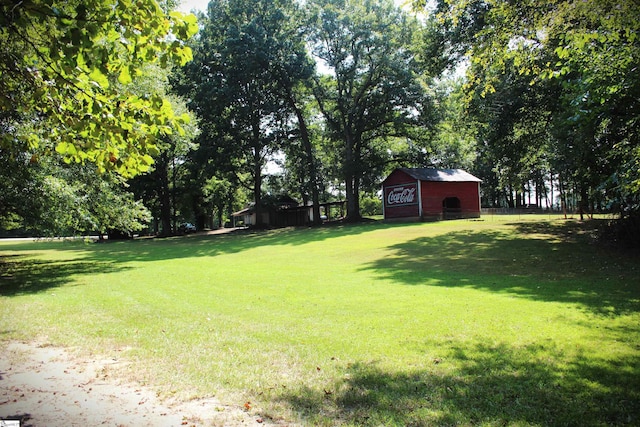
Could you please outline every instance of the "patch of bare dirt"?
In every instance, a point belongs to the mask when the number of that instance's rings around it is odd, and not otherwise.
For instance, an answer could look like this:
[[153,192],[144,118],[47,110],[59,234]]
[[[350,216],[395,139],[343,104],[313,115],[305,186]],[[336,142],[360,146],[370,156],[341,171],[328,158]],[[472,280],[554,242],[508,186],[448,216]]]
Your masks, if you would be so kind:
[[21,427],[124,426],[261,426],[274,424],[241,408],[235,408],[223,405],[215,399],[202,399],[185,402],[162,402],[151,389],[133,384],[123,384],[110,376],[110,367],[122,362],[116,359],[87,359],[75,357],[65,349],[28,343],[10,343],[3,348],[0,358],[0,419],[21,420]]

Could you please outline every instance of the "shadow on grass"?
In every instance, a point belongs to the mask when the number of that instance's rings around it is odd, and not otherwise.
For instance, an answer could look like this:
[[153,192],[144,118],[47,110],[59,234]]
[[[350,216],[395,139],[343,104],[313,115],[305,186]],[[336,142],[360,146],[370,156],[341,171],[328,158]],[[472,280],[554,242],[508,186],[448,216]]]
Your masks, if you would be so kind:
[[114,264],[115,263],[83,259],[58,262],[48,262],[22,258],[18,256],[2,256],[0,260],[0,296],[13,296],[40,292],[72,282],[72,276],[114,272],[122,269]]
[[514,224],[518,233],[485,230],[481,232],[461,231],[430,237],[423,237],[388,247],[387,254],[362,268],[373,271],[381,278],[407,285],[429,285],[455,287],[468,287],[494,292],[507,293],[536,300],[573,303],[579,304],[599,315],[615,316],[640,311],[640,264],[637,256],[625,256],[599,247],[589,240],[590,229],[578,224],[557,225],[543,222],[537,223]]
[[[0,246],[1,251],[15,251],[16,254],[0,255],[0,296],[12,296],[38,292],[64,285],[72,281],[72,276],[122,271],[124,263],[213,256],[223,254],[236,253],[258,247],[284,245],[303,245],[309,243],[359,234],[378,229],[402,226],[402,224],[388,224],[376,221],[358,224],[335,225],[313,228],[291,228],[271,230],[237,230],[228,234],[212,235],[194,235],[157,239],[139,239],[131,241],[118,241],[101,244],[90,244],[78,241],[45,241],[9,243]],[[34,253],[22,256],[21,252],[34,250],[43,251],[51,250],[61,252],[82,252],[81,258],[56,262],[49,262],[34,260]]]
[[508,223],[504,224],[514,226],[519,233],[526,235],[542,235],[561,240],[565,242],[578,243],[594,243],[599,229],[607,224],[610,220],[592,219],[594,220],[582,221],[567,220],[565,221],[546,221],[524,222]]
[[[269,230],[236,230],[226,234],[216,234],[208,235],[196,234],[184,236],[165,238],[155,238],[108,242],[101,244],[93,244],[50,242],[32,243],[36,249],[41,245],[45,248],[51,247],[61,251],[68,250],[77,250],[80,245],[84,251],[90,250],[92,259],[103,260],[113,260],[118,262],[149,261],[214,256],[222,254],[238,253],[249,249],[268,246],[303,245],[310,243],[343,237],[357,235],[371,231],[385,228],[406,226],[406,224],[390,224],[379,221],[372,221],[364,223],[337,225],[307,228],[289,228]],[[30,243],[23,243],[15,246],[7,245],[0,248],[8,250],[24,250]]]
[[[314,425],[333,425],[337,421],[351,425],[368,426],[499,425],[636,425],[640,420],[640,360],[631,358],[599,363],[587,358],[568,361],[554,350],[533,346],[522,348],[513,348],[506,345],[491,346],[478,343],[462,347],[450,346],[450,355],[438,363],[429,360],[430,367],[419,371],[401,372],[386,372],[375,364],[355,364],[346,368],[341,380],[321,390],[306,388],[292,391],[282,399],[306,421]],[[549,352],[552,360],[562,361],[563,366],[557,366],[550,362]]]

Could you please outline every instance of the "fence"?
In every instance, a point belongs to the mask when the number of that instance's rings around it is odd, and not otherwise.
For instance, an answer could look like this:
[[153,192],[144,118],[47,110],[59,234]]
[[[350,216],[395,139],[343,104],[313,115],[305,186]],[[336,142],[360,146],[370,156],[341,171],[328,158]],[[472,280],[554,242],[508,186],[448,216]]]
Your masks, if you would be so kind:
[[[580,219],[580,212],[567,210],[566,212],[559,210],[536,208],[481,208],[481,217],[500,220],[500,217],[509,218],[516,216],[520,218],[525,218],[530,215],[545,216],[551,219],[564,219],[566,214],[567,219],[575,218]],[[619,217],[615,213],[598,212],[592,214],[585,212],[584,214],[585,218],[593,217],[603,219],[611,219]]]

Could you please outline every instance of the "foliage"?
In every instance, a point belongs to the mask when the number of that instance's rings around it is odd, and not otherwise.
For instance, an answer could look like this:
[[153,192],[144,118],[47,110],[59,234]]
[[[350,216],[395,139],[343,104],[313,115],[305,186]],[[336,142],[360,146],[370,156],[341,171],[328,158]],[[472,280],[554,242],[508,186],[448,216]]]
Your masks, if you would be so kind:
[[439,116],[435,127],[431,153],[427,153],[431,164],[441,168],[460,168],[468,170],[473,169],[477,155],[477,131],[476,124],[473,119],[468,113],[465,101],[464,81],[459,78],[444,78],[437,86],[436,96],[439,106],[438,112]]
[[151,213],[140,200],[135,200],[133,194],[129,192],[124,184],[114,177],[105,176],[101,179],[95,180],[93,177],[94,171],[89,171],[83,187],[82,182],[78,184],[78,191],[82,197],[83,204],[79,208],[85,210],[86,219],[87,223],[82,231],[86,234],[97,231],[101,237],[105,234],[116,234],[131,237],[135,233],[145,230],[151,220]]
[[203,190],[204,201],[210,206],[210,212],[217,212],[217,222],[220,227],[224,226],[225,222],[225,208],[229,201],[231,192],[233,192],[231,183],[227,180],[221,179],[216,177],[212,177],[206,181]]
[[144,200],[145,204],[151,209],[154,218],[159,221],[160,229],[156,231],[163,235],[173,235],[176,231],[179,210],[187,212],[191,209],[179,208],[184,206],[184,192],[186,185],[185,180],[188,154],[198,146],[194,142],[199,133],[198,122],[193,112],[189,111],[184,100],[178,96],[169,92],[169,74],[166,70],[153,66],[148,66],[149,70],[137,81],[135,90],[139,93],[155,92],[161,94],[170,104],[173,111],[189,119],[183,126],[183,132],[170,134],[162,136],[157,139],[157,147],[159,152],[148,174],[137,176],[130,182],[132,191]]
[[419,123],[420,115],[429,110],[429,103],[424,91],[422,83],[417,77],[419,71],[417,58],[413,49],[417,32],[417,22],[394,6],[391,1],[367,1],[320,0],[307,3],[311,18],[309,40],[313,53],[328,70],[327,74],[317,78],[314,90],[317,102],[322,113],[331,139],[337,143],[338,164],[346,187],[347,209],[347,219],[356,220],[360,217],[359,192],[363,179],[378,179],[374,172],[385,152],[385,140],[392,136],[407,136],[411,127]]
[[[235,180],[252,192],[255,203],[258,207],[266,162],[288,141],[291,112],[291,92],[299,80],[310,73],[311,67],[302,44],[296,40],[298,28],[292,27],[294,7],[292,1],[278,0],[249,1],[245,0],[220,0],[209,3],[209,15],[203,22],[203,27],[195,48],[195,61],[184,69],[184,78],[177,83],[181,92],[190,94],[193,108],[204,123],[200,149],[209,152],[202,160],[208,161],[214,155],[218,157],[215,161],[216,174],[235,173]],[[247,176],[251,178],[246,183],[243,178]]]
[[[638,4],[632,1],[583,2],[570,0],[528,1],[522,2],[461,0],[436,2],[435,12],[440,25],[431,27],[440,42],[428,47],[452,63],[466,56],[469,62],[467,91],[478,121],[486,126],[484,136],[489,156],[481,162],[495,164],[495,170],[506,174],[495,181],[518,191],[525,184],[551,173],[559,176],[561,191],[574,193],[578,197],[580,211],[613,204],[627,210],[633,205],[630,201],[640,182],[639,168],[638,97],[640,82],[635,68],[640,56]],[[426,2],[414,2],[423,7]]]
[[92,233],[105,234],[111,230],[117,230],[123,233],[130,234],[142,230],[150,219],[149,211],[127,191],[122,179],[110,174],[96,175],[95,167],[88,165],[61,165],[46,157],[37,162],[31,162],[23,157],[3,157],[1,170],[8,172],[3,183],[3,212],[0,212],[0,222],[4,230],[17,229],[30,235],[43,236],[67,236]]
[[[146,201],[168,235],[181,215],[203,227],[215,208],[220,219],[237,205],[239,187],[251,192],[255,202],[262,198],[267,162],[275,156],[284,156],[285,175],[270,180],[280,188],[316,205],[323,189],[327,198],[346,194],[349,219],[358,219],[362,211],[360,195],[376,191],[381,178],[397,165],[465,167],[484,179],[484,204],[517,206],[526,202],[526,192],[555,205],[552,195],[557,188],[563,205],[572,197],[581,213],[603,208],[630,216],[639,210],[640,178],[640,78],[635,68],[640,61],[638,2],[606,0],[592,4],[575,0],[522,1],[468,0],[414,1],[415,7],[430,11],[417,21],[386,0],[317,0],[299,3],[288,0],[214,0],[200,23],[202,31],[187,47],[187,39],[199,29],[194,17],[169,11],[176,2],[147,0],[131,1],[97,0],[58,2],[52,0],[0,1],[0,147],[7,189],[0,197],[0,216],[6,228],[15,226],[20,200],[12,191],[20,187],[29,194],[50,186],[62,198],[74,194],[69,180],[34,181],[30,165],[57,152],[69,163],[95,162],[97,172],[115,171],[126,177],[146,171],[152,174],[131,183],[135,194]],[[192,143],[197,127],[182,101],[165,90],[167,70],[174,64],[186,65],[194,48],[196,60],[175,74],[172,82],[201,120],[198,150]],[[466,84],[447,78],[461,60],[468,64]],[[225,208],[218,187],[222,180],[228,192]]]
[[[99,172],[116,171],[124,176],[131,176],[147,170],[158,152],[155,136],[181,132],[187,117],[175,115],[168,101],[155,93],[136,94],[131,83],[143,73],[144,64],[154,62],[165,68],[174,63],[183,65],[191,59],[191,50],[183,43],[198,30],[195,16],[163,11],[156,0],[74,0],[70,1],[38,0],[21,1],[1,0],[0,8],[0,113],[13,116],[14,120],[28,120],[47,130],[47,140],[42,139],[35,133],[24,137],[28,149],[32,150],[49,141],[67,162],[94,162]],[[16,146],[18,136],[11,132],[2,132],[0,142],[5,147]]]
[[186,68],[182,79],[178,79],[177,85],[183,93],[192,93],[192,104],[205,124],[200,153],[194,157],[194,176],[203,181],[213,177],[229,176],[229,184],[235,187],[241,184],[252,193],[252,197],[259,210],[265,179],[272,182],[276,177],[265,177],[267,163],[276,156],[286,152],[287,164],[296,167],[289,170],[301,184],[295,190],[301,192],[303,198],[313,199],[314,209],[318,209],[319,180],[317,176],[318,163],[308,123],[310,110],[308,86],[313,70],[313,63],[307,53],[302,31],[300,11],[294,1],[268,1],[258,2],[225,1],[214,4],[195,50],[197,59]]
[[382,215],[383,211],[382,205],[382,201],[379,197],[368,195],[366,196],[361,196],[360,202],[361,212],[363,216],[371,216]]
[[640,250],[640,217],[637,213],[620,219],[610,221],[607,226],[602,229],[600,235],[600,240],[603,244],[626,250],[630,249],[638,251]]

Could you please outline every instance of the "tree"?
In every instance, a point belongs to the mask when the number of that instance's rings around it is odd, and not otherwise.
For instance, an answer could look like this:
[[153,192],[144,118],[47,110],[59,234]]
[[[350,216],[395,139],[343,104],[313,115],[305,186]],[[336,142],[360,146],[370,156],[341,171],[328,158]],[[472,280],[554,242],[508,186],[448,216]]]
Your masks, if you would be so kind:
[[[176,116],[167,100],[153,93],[136,95],[131,84],[142,73],[144,64],[155,61],[163,68],[175,63],[183,65],[191,59],[191,50],[184,42],[198,30],[195,16],[163,10],[156,0],[75,0],[68,1],[40,0],[0,0],[0,113],[16,120],[28,120],[48,129],[47,138],[39,138],[37,134],[30,134],[23,139],[30,151],[48,142],[68,162],[94,162],[99,172],[116,171],[124,176],[132,176],[148,169],[158,151],[155,137],[181,131],[181,125],[187,120],[186,116]],[[19,136],[12,132],[3,132],[0,136],[0,144],[5,147],[17,146]],[[44,147],[43,154],[53,152]]]
[[[185,132],[166,135],[160,137],[157,144],[159,152],[149,172],[132,178],[131,185],[135,194],[142,198],[153,213],[154,217],[159,220],[160,230],[155,230],[165,237],[177,233],[177,223],[179,206],[178,194],[182,195],[186,186],[185,179],[188,153],[198,147],[194,142],[198,134],[197,121],[192,113],[186,108],[186,102],[176,95],[172,94],[166,95],[163,88],[166,84],[166,75],[160,70],[154,73],[149,74],[142,85],[138,85],[138,89],[144,91],[144,86],[152,86],[170,101],[173,110],[189,117],[188,123],[183,126]],[[183,213],[189,211],[190,209],[182,209]]]
[[546,15],[542,22],[549,33],[546,44],[553,49],[554,61],[541,67],[540,74],[543,78],[551,78],[563,81],[566,95],[564,103],[569,106],[563,131],[572,126],[573,130],[566,140],[577,147],[576,154],[571,160],[576,163],[575,175],[580,186],[581,211],[587,208],[587,200],[593,207],[594,195],[604,191],[622,207],[621,212],[626,215],[631,211],[640,212],[640,78],[637,71],[637,65],[640,61],[640,5],[636,0],[604,1],[588,4],[581,2],[563,2]]
[[132,186],[136,194],[145,196],[143,199],[152,210],[154,217],[160,221],[160,234],[166,236],[174,234],[177,230],[177,194],[182,183],[178,178],[179,171],[185,163],[188,152],[198,147],[193,141],[198,135],[197,121],[194,114],[189,111],[184,100],[171,92],[171,88],[169,82],[170,72],[155,65],[147,65],[142,76],[137,79],[135,91],[140,94],[154,92],[168,100],[173,111],[188,118],[187,122],[182,126],[183,132],[177,132],[164,135],[158,138],[157,145],[159,152],[148,174],[138,176],[133,179]]
[[67,236],[81,234],[97,233],[101,236],[116,230],[119,234],[130,235],[145,228],[150,218],[149,210],[128,191],[122,178],[112,174],[97,175],[95,165],[61,164],[52,158],[44,157],[36,162],[32,161],[22,153],[18,156],[7,156],[7,149],[0,149],[0,168],[3,180],[3,189],[1,193],[0,228],[6,230],[16,229],[33,235],[44,236]]
[[77,213],[71,212],[70,214],[84,219],[87,223],[75,230],[86,233],[97,232],[101,240],[106,233],[111,239],[124,237],[129,238],[135,233],[147,228],[152,217],[150,212],[141,200],[136,199],[123,178],[113,174],[103,174],[97,180],[95,167],[91,166],[74,165],[67,169],[74,175],[66,180],[74,187],[82,203],[78,207]]
[[[237,180],[252,192],[258,219],[260,223],[261,191],[265,165],[270,158],[292,139],[303,139],[307,158],[312,156],[304,114],[304,108],[299,99],[298,88],[302,81],[309,78],[313,68],[304,48],[304,41],[294,20],[296,11],[291,0],[216,0],[209,3],[209,15],[206,19],[195,50],[195,60],[185,70],[185,77],[179,84],[182,92],[191,94],[193,108],[201,118],[203,130],[200,144],[202,153],[207,150],[222,158],[218,165],[217,175],[227,171],[235,171]],[[246,182],[241,178],[248,174],[251,182]],[[293,116],[298,128],[293,131]],[[312,162],[307,162],[313,175]]]
[[257,213],[257,223],[261,222],[260,205],[263,170],[267,160],[277,150],[282,140],[281,126],[284,121],[282,104],[275,94],[275,85],[268,71],[271,45],[270,32],[266,26],[277,24],[277,20],[281,17],[270,1],[257,2],[241,0],[218,0],[209,3],[209,16],[203,27],[195,61],[189,68],[189,77],[195,88],[194,105],[205,126],[205,133],[223,152],[232,169],[249,173],[252,181],[244,183],[252,193]]
[[[9,148],[0,146],[0,180],[1,184],[0,199],[0,229],[7,230],[22,228],[23,216],[36,212],[40,203],[36,196],[41,185],[41,181],[33,178],[32,164],[31,156],[18,147]],[[12,131],[16,132],[17,128],[13,127]]]
[[294,102],[302,104],[297,115],[301,131],[293,134],[287,146],[283,148],[284,158],[278,163],[283,172],[281,178],[282,193],[291,195],[295,197],[299,197],[304,205],[312,204],[313,208],[313,223],[317,224],[321,223],[319,203],[324,188],[325,174],[323,156],[323,148],[321,144],[322,131],[318,121],[318,111],[314,107],[313,97],[306,87],[298,89],[295,96],[299,99]]
[[473,168],[476,159],[477,131],[476,123],[469,114],[466,102],[466,95],[464,89],[464,80],[459,77],[443,78],[436,87],[436,97],[439,107],[437,111],[438,116],[435,127],[432,147],[432,152],[428,154],[432,164],[442,168],[461,168],[469,170]]
[[211,211],[215,211],[217,219],[217,223],[220,227],[224,226],[225,220],[224,222],[225,208],[229,201],[229,196],[232,191],[231,183],[227,180],[221,179],[213,177],[206,181],[203,191],[205,200],[211,206]]
[[[431,46],[435,51],[447,53],[458,59],[467,54],[471,65],[468,75],[468,87],[476,96],[489,98],[506,89],[523,101],[509,130],[522,141],[521,135],[533,135],[530,125],[534,123],[544,136],[532,143],[545,146],[545,162],[558,170],[563,188],[571,187],[578,196],[580,213],[606,198],[628,209],[640,209],[637,193],[640,188],[640,140],[638,136],[640,80],[636,68],[640,58],[640,39],[637,35],[640,28],[640,5],[633,0],[587,2],[572,0],[523,1],[485,0],[441,1],[436,6],[442,43]],[[542,105],[538,101],[542,98],[553,101]],[[531,120],[532,117],[547,117],[549,120]],[[550,97],[549,88],[553,88],[554,93]]]
[[[302,17],[298,10],[293,8],[293,4],[289,3],[287,9],[290,13],[286,24],[280,28],[282,32],[278,36],[280,41],[274,60],[273,76],[278,84],[278,90],[295,117],[297,124],[297,131],[291,140],[300,140],[304,155],[294,154],[293,150],[289,149],[290,157],[303,157],[302,168],[297,169],[301,172],[303,188],[306,180],[306,188],[311,195],[314,224],[320,224],[319,187],[318,165],[314,150],[308,117],[310,89],[312,85],[312,77],[315,71],[315,67],[310,57],[307,55],[303,33],[299,30],[299,21]],[[303,196],[308,192],[303,191]],[[288,144],[290,149],[292,144]]]
[[416,124],[427,103],[422,84],[417,77],[419,69],[416,55],[412,50],[417,32],[417,22],[397,8],[389,1],[316,0],[307,3],[312,18],[309,42],[313,53],[329,72],[317,78],[314,90],[317,101],[333,140],[339,141],[340,166],[345,185],[347,204],[347,220],[356,221],[360,219],[359,198],[360,186],[367,172],[373,165],[367,162],[367,158],[378,160],[376,143],[389,137],[406,135],[409,127]]

